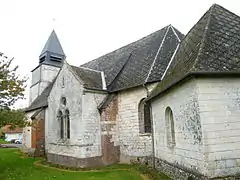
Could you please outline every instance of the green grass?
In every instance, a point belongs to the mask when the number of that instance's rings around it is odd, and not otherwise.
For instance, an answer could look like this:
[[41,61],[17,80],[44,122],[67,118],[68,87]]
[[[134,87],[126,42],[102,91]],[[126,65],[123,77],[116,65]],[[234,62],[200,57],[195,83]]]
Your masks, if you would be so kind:
[[8,144],[10,142],[7,142],[3,139],[0,138],[0,144]]
[[[63,170],[53,169],[49,167],[43,167],[34,165],[34,162],[39,159],[35,158],[25,157],[21,157],[17,149],[0,149],[0,180],[82,180],[138,180],[142,180],[139,171],[131,171],[130,169],[131,166],[125,165],[116,166],[111,166],[104,168],[99,172],[68,172]],[[119,169],[129,168],[129,170],[121,170]]]

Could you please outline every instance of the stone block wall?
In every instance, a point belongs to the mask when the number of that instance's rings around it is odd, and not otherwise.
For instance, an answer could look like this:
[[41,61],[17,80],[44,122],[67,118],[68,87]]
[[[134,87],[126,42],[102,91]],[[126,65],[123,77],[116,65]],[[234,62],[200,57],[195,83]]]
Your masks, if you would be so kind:
[[[50,94],[48,100],[48,109],[45,126],[46,132],[45,131],[46,146],[46,150],[47,154],[62,157],[62,156],[72,158],[82,159],[88,158],[97,157],[102,155],[101,148],[100,123],[100,115],[97,109],[97,107],[102,100],[106,96],[103,94],[91,91],[88,91],[84,89],[80,79],[72,72],[70,67],[66,64],[64,64],[58,76]],[[70,139],[61,139],[60,134],[60,122],[57,117],[59,109],[64,112],[65,108],[69,110],[70,118]],[[66,98],[66,105],[62,105],[61,101],[62,96]]]
[[239,174],[240,172],[240,119],[239,121],[240,113],[240,82],[239,78],[198,78],[197,81],[198,94],[200,113],[201,120],[203,132],[203,139],[202,137],[204,152],[204,158],[206,169],[206,173],[209,177],[224,176]]
[[30,92],[29,103],[31,104],[43,91],[54,79],[57,75],[60,69],[59,67],[55,67],[47,65],[42,64],[40,66],[33,70],[32,75],[32,83],[30,88]]
[[[159,96],[152,101],[152,106],[154,130],[154,137],[155,157],[157,160],[155,163],[156,167],[167,174],[176,179],[184,179],[189,175],[181,177],[179,172],[192,175],[196,179],[203,179],[229,177],[233,177],[240,173],[239,144],[239,133],[240,123],[239,119],[240,113],[240,83],[239,78],[193,78],[178,85],[171,89],[163,95]],[[173,148],[169,148],[167,144],[166,127],[166,120],[165,111],[166,107],[171,107],[173,114],[175,132],[176,140],[176,144]]]
[[123,91],[118,92],[118,108],[117,125],[119,133],[120,154],[120,162],[129,163],[131,159],[136,159],[134,158],[139,157],[150,156],[152,153],[152,139],[150,134],[144,134],[140,133],[140,127],[138,110],[139,102],[147,96],[147,90],[143,87],[138,87]]
[[[161,96],[155,98],[151,103],[152,107],[152,111],[154,134],[154,143],[155,157],[172,165],[181,169],[187,169],[192,172],[202,174],[205,172],[204,160],[203,141],[202,124],[201,126],[200,112],[198,98],[198,94],[197,83],[196,79],[192,79],[175,87],[170,90]],[[175,145],[170,146],[168,141],[167,132],[167,125],[166,110],[168,107],[172,110],[174,126],[175,141]]]

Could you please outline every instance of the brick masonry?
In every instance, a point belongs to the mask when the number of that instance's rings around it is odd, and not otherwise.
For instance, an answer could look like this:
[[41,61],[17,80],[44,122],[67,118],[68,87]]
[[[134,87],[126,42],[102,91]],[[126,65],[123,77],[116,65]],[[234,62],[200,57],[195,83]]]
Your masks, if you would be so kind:
[[118,109],[118,98],[116,93],[115,95],[109,96],[108,103],[105,107],[102,107],[100,111],[101,117],[101,132],[102,146],[103,160],[104,164],[111,164],[118,163],[119,161],[120,151],[120,147],[118,141],[118,133],[116,128],[116,124]]
[[42,110],[32,121],[32,142],[31,144],[33,149],[35,149],[34,155],[37,156],[44,156],[45,154],[45,121],[45,110]]

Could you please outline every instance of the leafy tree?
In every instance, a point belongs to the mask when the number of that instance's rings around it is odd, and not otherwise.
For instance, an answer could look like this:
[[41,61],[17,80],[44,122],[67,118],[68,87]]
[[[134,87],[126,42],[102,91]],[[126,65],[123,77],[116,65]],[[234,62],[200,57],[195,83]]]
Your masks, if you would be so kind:
[[3,55],[3,53],[0,53],[0,128],[5,125],[8,124],[15,126],[20,125],[18,126],[23,126],[25,122],[25,118],[24,111],[22,110],[13,110],[9,108],[18,100],[24,98],[24,91],[26,87],[26,83],[27,79],[25,78],[21,78],[16,74],[18,69],[18,66],[12,67],[13,58],[9,59],[8,57]]

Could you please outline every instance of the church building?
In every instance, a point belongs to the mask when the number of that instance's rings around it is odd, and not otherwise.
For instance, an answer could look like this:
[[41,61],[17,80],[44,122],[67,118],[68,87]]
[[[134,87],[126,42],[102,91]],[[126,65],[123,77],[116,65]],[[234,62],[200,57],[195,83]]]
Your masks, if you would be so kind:
[[51,34],[39,57],[39,65],[32,72],[32,83],[30,91],[30,105],[26,110],[28,121],[32,122],[32,126],[24,128],[23,139],[23,151],[39,155],[45,155],[49,162],[65,166],[82,168],[108,165],[116,163],[128,163],[136,161],[150,165],[174,179],[185,179],[191,177],[197,179],[207,179],[216,177],[231,176],[240,173],[240,160],[238,152],[240,152],[240,124],[238,118],[240,114],[240,64],[240,17],[215,3],[189,31],[185,36],[173,26],[169,25],[149,35],[105,55],[79,66],[74,66],[67,63],[66,56],[54,30]]

